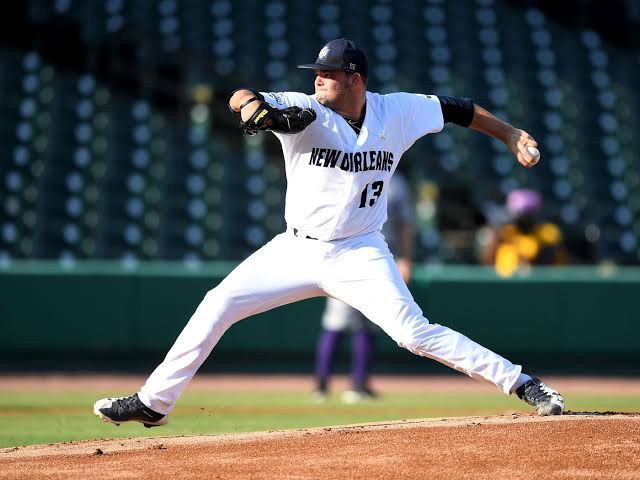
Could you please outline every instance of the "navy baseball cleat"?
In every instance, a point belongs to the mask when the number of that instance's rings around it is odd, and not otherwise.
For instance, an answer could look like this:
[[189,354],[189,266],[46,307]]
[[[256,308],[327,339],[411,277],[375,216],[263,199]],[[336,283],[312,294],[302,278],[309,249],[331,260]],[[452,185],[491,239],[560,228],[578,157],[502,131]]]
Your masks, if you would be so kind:
[[94,414],[100,417],[103,421],[117,425],[125,422],[134,421],[142,423],[148,428],[164,425],[168,422],[168,415],[163,415],[152,410],[142,403],[137,393],[131,396],[119,398],[106,398],[98,400],[94,405]]
[[564,407],[564,398],[556,391],[537,378],[533,378],[516,389],[516,393],[519,398],[535,408],[536,412],[541,416],[556,415],[562,414]]

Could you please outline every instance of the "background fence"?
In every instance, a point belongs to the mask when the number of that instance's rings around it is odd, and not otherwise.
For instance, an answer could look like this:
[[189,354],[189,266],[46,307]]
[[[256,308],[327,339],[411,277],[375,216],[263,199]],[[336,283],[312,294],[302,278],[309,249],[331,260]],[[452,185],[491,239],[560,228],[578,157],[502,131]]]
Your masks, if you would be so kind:
[[[14,262],[0,272],[2,339],[0,354],[4,368],[61,367],[76,369],[94,368],[135,370],[148,368],[161,359],[203,296],[231,270],[232,263],[208,263],[189,268],[180,263],[153,262],[127,266],[117,262],[86,262],[64,267],[56,262],[27,262]],[[579,267],[552,269],[541,268],[510,280],[501,279],[490,269],[475,267],[434,267],[419,269],[411,286],[414,296],[431,321],[449,326],[518,362],[557,372],[604,371],[621,374],[637,373],[640,360],[640,307],[635,297],[640,288],[640,269]],[[204,366],[205,370],[273,371],[310,372],[324,299],[312,299],[276,309],[242,321],[232,327],[217,346],[211,359]],[[434,363],[412,356],[379,331],[376,370],[396,373],[431,371]]]

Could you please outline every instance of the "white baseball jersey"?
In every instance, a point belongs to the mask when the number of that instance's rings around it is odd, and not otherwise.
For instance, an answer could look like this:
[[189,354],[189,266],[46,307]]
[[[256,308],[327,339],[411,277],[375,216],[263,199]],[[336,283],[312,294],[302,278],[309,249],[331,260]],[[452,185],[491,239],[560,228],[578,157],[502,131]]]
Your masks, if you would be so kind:
[[440,103],[436,96],[402,93],[383,95],[366,92],[367,108],[365,118],[359,134],[337,113],[319,103],[314,96],[295,92],[261,92],[268,103],[277,108],[296,106],[315,109],[318,118],[299,135],[275,134],[282,144],[288,185],[286,195],[285,219],[289,227],[298,229],[302,234],[326,241],[337,240],[380,230],[386,219],[387,185],[403,154],[418,139],[426,134],[440,131],[444,124]]

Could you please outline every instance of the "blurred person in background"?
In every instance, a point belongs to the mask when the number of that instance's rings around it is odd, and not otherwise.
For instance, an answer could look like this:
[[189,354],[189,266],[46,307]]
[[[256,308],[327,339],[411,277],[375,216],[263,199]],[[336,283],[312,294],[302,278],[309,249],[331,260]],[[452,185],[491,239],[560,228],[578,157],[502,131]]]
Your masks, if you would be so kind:
[[508,217],[508,222],[496,228],[486,227],[479,233],[481,263],[494,265],[496,271],[500,276],[507,277],[512,275],[523,267],[538,265],[558,265],[568,263],[568,257],[560,228],[553,223],[542,220],[542,197],[538,192],[528,189],[518,189],[510,192],[507,196],[505,206]]
[[[316,388],[314,394],[314,401],[321,402],[327,400],[328,386],[333,367],[336,351],[346,331],[352,332],[352,345],[351,388],[343,393],[341,398],[344,403],[355,403],[373,398],[375,394],[368,384],[371,363],[374,350],[374,338],[377,327],[358,310],[332,297],[328,297],[322,319],[322,331],[317,342],[316,359]],[[396,264],[405,283],[409,282],[411,275],[416,231],[414,206],[409,184],[399,169],[391,179],[388,192],[388,218],[382,229],[384,237],[394,255]]]

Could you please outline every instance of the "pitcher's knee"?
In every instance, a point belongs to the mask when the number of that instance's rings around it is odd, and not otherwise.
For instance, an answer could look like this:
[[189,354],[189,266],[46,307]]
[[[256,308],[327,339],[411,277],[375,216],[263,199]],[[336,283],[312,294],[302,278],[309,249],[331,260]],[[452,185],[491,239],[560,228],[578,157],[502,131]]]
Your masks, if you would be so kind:
[[224,308],[223,297],[217,290],[216,288],[215,288],[208,291],[199,305],[205,307],[208,309],[214,309],[219,310]]
[[399,346],[410,351],[414,351],[419,344],[419,339],[411,332],[407,332],[399,336],[395,340]]
[[238,318],[237,303],[233,297],[217,288],[215,288],[207,292],[197,310],[204,310],[208,318],[213,318],[215,323],[223,325],[228,328],[242,317]]
[[414,351],[423,348],[425,343],[429,336],[429,332],[432,326],[429,323],[424,316],[411,322],[408,322],[400,328],[394,337],[399,346],[413,352]]

